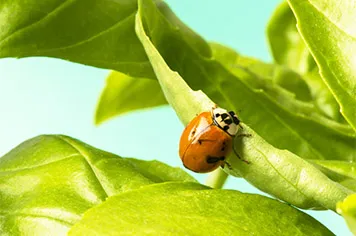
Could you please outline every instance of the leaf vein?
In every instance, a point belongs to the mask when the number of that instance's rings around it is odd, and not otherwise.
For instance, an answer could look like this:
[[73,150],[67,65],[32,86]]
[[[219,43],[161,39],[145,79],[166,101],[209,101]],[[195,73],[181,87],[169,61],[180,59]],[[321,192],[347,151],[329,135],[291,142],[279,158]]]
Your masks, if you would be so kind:
[[25,27],[19,29],[5,37],[0,41],[0,46],[7,41],[18,34],[19,34],[28,29],[40,23],[44,20],[48,18],[62,9],[68,5],[76,1],[77,0],[65,0],[65,1],[61,3],[51,11],[49,12],[41,18],[36,21],[33,22]]
[[74,144],[67,140],[66,137],[62,136],[55,136],[59,139],[63,141],[77,151],[86,161],[92,172],[96,178],[99,184],[99,185],[102,189],[106,196],[107,197],[109,196],[104,187],[100,181],[97,174],[94,169],[94,168],[91,164],[89,160],[89,157],[77,147],[78,146]]

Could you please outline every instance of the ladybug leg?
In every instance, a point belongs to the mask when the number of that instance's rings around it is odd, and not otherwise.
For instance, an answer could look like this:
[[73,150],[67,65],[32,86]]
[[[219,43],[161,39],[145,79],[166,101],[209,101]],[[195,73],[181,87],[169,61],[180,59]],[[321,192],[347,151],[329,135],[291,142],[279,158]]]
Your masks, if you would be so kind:
[[232,170],[232,169],[231,165],[227,162],[225,161],[221,166],[223,169],[225,165],[229,168],[228,169]]
[[239,159],[247,164],[250,164],[250,162],[242,158],[241,157],[236,151],[237,150],[233,149],[235,154]]
[[237,135],[236,138],[243,137],[250,137],[253,135],[249,134],[242,133],[242,134]]
[[[236,152],[235,148],[233,148],[235,154],[239,159],[247,164],[250,164],[250,162],[246,160],[241,158],[239,154]],[[236,138],[245,137],[250,137],[253,135],[249,134],[240,134],[236,136]]]
[[[242,161],[246,163],[246,164],[250,164],[251,163],[247,160],[243,159],[242,158],[237,152],[235,149],[235,145],[234,147],[233,145],[232,150],[234,150],[235,155]],[[246,137],[251,137],[251,135],[250,134],[246,134],[249,135]],[[240,136],[244,136],[246,135],[242,135]],[[241,135],[237,136],[238,137]]]
[[[242,158],[241,157],[237,152],[235,149],[234,145],[233,147],[233,150],[235,154],[239,159],[247,164],[250,164],[250,162]],[[242,133],[242,134],[237,135],[236,138],[243,137],[250,137],[253,135],[249,134]]]

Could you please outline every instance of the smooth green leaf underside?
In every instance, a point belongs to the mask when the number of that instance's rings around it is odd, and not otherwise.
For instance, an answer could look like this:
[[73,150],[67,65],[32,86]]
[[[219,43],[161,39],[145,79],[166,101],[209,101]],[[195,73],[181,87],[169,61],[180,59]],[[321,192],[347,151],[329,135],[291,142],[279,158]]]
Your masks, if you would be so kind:
[[95,116],[95,123],[99,124],[115,116],[123,114],[134,110],[145,109],[167,104],[166,100],[157,81],[152,79],[140,78],[134,78],[113,70],[107,78],[106,85],[100,97]]
[[[173,168],[157,161],[151,162],[140,161],[133,159],[126,159],[97,149],[69,137],[60,135],[38,136],[21,144],[0,159],[0,198],[2,202],[0,209],[0,232],[16,235],[26,234],[35,235],[48,231],[62,233],[68,231],[71,225],[80,220],[82,214],[90,208],[103,202],[109,196],[150,184],[168,181],[184,181],[195,182],[195,180],[182,170],[177,168]],[[144,167],[150,166],[149,171]]]
[[267,37],[272,56],[277,63],[281,65],[285,65],[294,70],[303,74],[312,70],[316,67],[315,61],[311,55],[310,56],[309,50],[302,39],[297,31],[295,18],[287,2],[283,1],[277,8],[273,14],[267,26]]
[[[248,138],[236,138],[235,149],[239,155],[251,162],[247,164],[234,156],[229,157],[225,160],[231,165],[226,165],[225,171],[235,176],[242,176],[258,188],[278,198],[302,208],[318,208],[322,207],[334,210],[337,202],[345,198],[351,191],[337,183],[332,181],[310,164],[287,150],[279,150],[269,144],[251,129],[247,125],[243,124],[243,132],[252,135]],[[136,17],[136,32],[144,47],[167,99],[183,123],[188,122],[201,110],[208,109],[211,102],[209,98],[203,95],[198,98],[191,95],[197,92],[191,90],[184,82],[179,75],[170,69],[146,34],[143,26],[141,18],[148,10],[152,6],[150,2],[142,0],[139,5],[139,12]],[[191,106],[186,106],[187,99]],[[320,189],[320,185],[325,187]]]
[[349,196],[345,199],[345,200],[339,203],[338,202],[337,209],[338,213],[342,215],[345,219],[349,228],[354,235],[356,235],[356,194],[354,194]]
[[350,0],[346,0],[341,2],[330,0],[325,1],[309,0],[288,0],[289,3],[297,19],[298,28],[302,36],[307,44],[317,63],[324,81],[328,86],[338,102],[341,108],[341,112],[350,125],[356,130],[356,117],[355,113],[356,107],[356,61],[354,53],[356,50],[356,23],[355,25],[356,10],[354,1]]
[[[263,89],[252,88],[244,81],[230,72],[219,63],[211,58],[211,52],[209,45],[180,22],[169,9],[164,2],[158,2],[145,12],[145,24],[152,41],[169,66],[183,77],[193,89],[197,90],[201,89],[219,105],[225,108],[237,111],[241,110],[240,117],[270,143],[278,148],[290,150],[303,158],[352,160],[356,159],[355,154],[351,151],[355,142],[355,138],[341,131],[335,130],[324,121],[320,123],[310,118],[309,113],[300,114],[293,110],[285,109],[273,98],[267,96]],[[127,1],[123,5],[121,1],[117,1],[104,4],[100,0],[80,1],[69,1],[60,5],[59,1],[52,0],[40,5],[34,2],[25,7],[18,3],[17,16],[11,17],[6,13],[10,3],[4,1],[0,11],[0,18],[6,23],[1,25],[0,57],[47,56],[60,58],[94,66],[114,69],[133,77],[154,78],[154,74],[142,47],[134,32],[134,14],[137,8],[136,1]],[[241,70],[241,77],[253,79],[253,76]],[[34,9],[35,5],[37,14],[31,14]]]
[[117,232],[134,235],[160,235],[164,234],[175,235],[236,235],[311,235],[333,235],[326,228],[309,216],[283,203],[262,196],[250,194],[244,194],[237,191],[208,189],[201,185],[189,183],[166,183],[153,185],[111,197],[104,203],[87,211],[81,221],[70,230],[69,235],[111,235]]

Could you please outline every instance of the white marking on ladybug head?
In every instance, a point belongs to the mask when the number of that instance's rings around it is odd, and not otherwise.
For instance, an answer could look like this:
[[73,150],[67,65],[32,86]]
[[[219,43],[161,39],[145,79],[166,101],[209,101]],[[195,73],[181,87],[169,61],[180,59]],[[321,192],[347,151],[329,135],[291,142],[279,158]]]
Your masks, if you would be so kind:
[[218,127],[222,129],[230,135],[235,136],[238,131],[240,121],[237,116],[233,111],[228,111],[222,108],[217,107],[219,108],[216,108],[212,109],[212,115],[214,122]]

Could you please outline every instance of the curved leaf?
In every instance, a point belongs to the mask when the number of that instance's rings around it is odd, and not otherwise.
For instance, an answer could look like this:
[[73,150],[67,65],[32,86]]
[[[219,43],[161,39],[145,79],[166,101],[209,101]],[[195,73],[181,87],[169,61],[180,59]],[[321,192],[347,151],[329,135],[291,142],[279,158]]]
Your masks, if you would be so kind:
[[328,0],[324,1],[318,0],[288,0],[289,3],[297,19],[298,29],[307,44],[317,63],[322,77],[327,85],[330,89],[341,107],[341,112],[350,125],[356,130],[356,117],[355,113],[356,107],[356,72],[355,61],[356,41],[355,37],[356,27],[355,21],[356,15],[356,10],[354,0],[346,0],[341,2],[337,0]]
[[82,220],[70,230],[69,235],[112,235],[118,233],[132,235],[247,235],[334,235],[318,222],[309,216],[283,203],[262,196],[250,194],[244,194],[237,191],[205,189],[202,185],[187,183],[175,183],[173,184],[160,184],[154,185],[111,197],[104,203],[86,212]]
[[308,84],[313,96],[313,99],[318,108],[328,116],[338,121],[344,122],[339,111],[340,109],[338,104],[333,96],[323,81],[318,71],[314,60],[310,53],[308,48],[297,30],[295,17],[287,2],[282,2],[274,13],[267,27],[267,34],[270,48],[275,61],[281,65],[285,65],[303,74],[303,78]]
[[[294,94],[295,98],[299,100],[306,101],[311,101],[311,94],[309,88],[307,84],[300,75],[291,70],[287,68],[282,66],[264,63],[256,59],[255,59],[240,55],[232,49],[222,45],[215,43],[210,43],[213,53],[214,58],[230,70],[233,71],[238,68],[250,71],[257,75],[267,84],[274,83]],[[253,83],[249,84],[253,86]]]
[[315,105],[325,114],[329,117],[339,122],[346,123],[346,122],[341,113],[340,112],[340,107],[339,105],[332,94],[327,86],[323,81],[317,69],[315,69],[315,70],[308,73],[303,76],[303,77],[309,85],[311,89],[312,95],[313,96]]
[[[277,100],[285,109],[307,113],[317,121],[322,121],[339,131],[343,131],[348,135],[352,136],[354,132],[352,128],[332,121],[330,123],[330,117],[335,119],[344,121],[339,112],[339,107],[336,101],[320,77],[317,71],[311,72],[302,76],[282,66],[267,64],[254,59],[239,55],[234,51],[228,47],[217,44],[211,44],[215,59],[220,62],[240,79],[245,79],[248,85],[256,89],[261,89],[273,99]],[[241,70],[246,72],[251,76],[243,76]],[[296,101],[301,99],[304,103]],[[319,115],[326,116],[327,119]]]
[[95,123],[99,124],[115,116],[134,110],[149,108],[159,106],[167,103],[159,85],[156,80],[141,78],[134,78],[113,70],[107,78],[106,85],[102,93],[96,110],[95,119]]
[[340,214],[344,217],[346,221],[348,226],[353,234],[356,235],[356,194],[353,194],[348,197],[342,202],[338,203],[337,208],[338,213]]
[[[137,0],[121,1],[96,0],[82,1],[47,0],[40,3],[36,0],[28,0],[25,5],[19,1],[1,1],[0,6],[0,16],[1,20],[0,27],[0,57],[13,57],[46,56],[60,58],[84,64],[123,71],[131,76],[140,77],[154,77],[152,69],[148,62],[141,45],[134,32],[134,15],[137,9]],[[7,14],[13,11],[17,14]]]
[[[142,47],[135,34],[134,27],[134,17],[137,10],[137,0],[118,0],[114,1],[108,0],[69,1],[55,0],[48,0],[40,2],[36,0],[29,0],[24,4],[18,0],[13,1],[1,1],[0,6],[0,57],[14,57],[45,56],[59,58],[88,65],[116,70],[133,77],[154,78],[154,74]],[[207,57],[211,54],[209,47],[202,38],[187,27],[173,14],[165,12],[173,25],[183,31],[185,40],[195,43],[195,51]],[[162,11],[166,11],[166,5],[157,0],[157,5],[162,7]]]
[[[233,74],[213,58],[211,59],[203,58],[192,49],[193,46],[184,41],[179,32],[169,24],[163,15],[159,13],[155,6],[146,1],[143,16],[144,23],[147,28],[147,34],[159,51],[163,50],[164,57],[172,70],[178,71],[191,87],[196,90],[201,89],[220,106],[237,111],[242,110],[239,117],[267,141],[276,147],[282,149],[287,149],[304,158],[317,159],[329,159],[356,160],[356,154],[353,149],[356,142],[355,132],[349,127],[322,117],[314,112],[310,104],[306,104],[296,101],[291,101],[290,97],[282,96],[270,97],[266,91],[271,87],[263,87],[255,88],[253,83],[259,83],[260,78],[238,67]],[[168,54],[165,48],[160,48],[161,42],[170,39],[170,44],[178,49],[180,53],[174,55],[174,62],[171,55],[167,60],[164,56]],[[285,103],[294,105],[288,109],[281,105]],[[192,62],[188,68],[187,64],[188,61]],[[154,30],[159,28],[160,31]],[[165,32],[164,34],[157,32]]]
[[[231,174],[243,177],[260,189],[283,200],[302,208],[324,207],[330,209],[335,209],[336,203],[346,197],[351,191],[337,183],[332,181],[307,162],[286,150],[281,150],[277,149],[265,141],[256,133],[243,123],[244,131],[252,136],[244,139],[235,138],[235,146],[236,150],[241,157],[248,158],[249,164],[247,164],[235,156],[228,157],[226,161],[227,163],[225,170]],[[151,62],[155,72],[164,92],[168,102],[172,105],[181,121],[186,124],[198,113],[204,110],[210,110],[214,103],[203,92],[191,90],[178,74],[170,69],[149,38],[145,33],[141,19],[151,6],[150,1],[142,0],[139,3],[139,11],[136,17],[136,32],[142,43]]]
[[[60,135],[38,136],[21,144],[0,159],[0,197],[1,201],[0,208],[0,233],[8,235],[38,235],[43,233],[63,235],[76,222],[80,219],[82,214],[90,208],[103,202],[109,196],[150,184],[169,181],[184,181],[195,182],[195,180],[182,170],[178,168],[173,168],[157,161],[151,162],[138,161],[134,159],[125,159],[110,153],[99,150],[72,138]],[[151,169],[144,169],[147,165]]]
[[285,65],[294,70],[303,74],[312,70],[316,67],[315,62],[303,40],[300,36],[297,30],[296,25],[296,20],[287,2],[283,1],[276,9],[271,18],[267,26],[267,37],[270,49],[273,57],[276,62],[281,65]]
[[[305,112],[297,106],[287,110],[279,104],[285,100],[282,96],[278,101],[268,96],[264,88],[256,89],[250,87],[247,81],[259,80],[254,76],[240,68],[239,77],[232,73],[211,57],[211,51],[207,43],[191,31],[178,20],[163,1],[158,1],[145,11],[145,23],[152,41],[172,69],[179,72],[192,88],[197,90],[201,89],[223,107],[237,111],[242,110],[240,117],[246,122],[260,135],[273,145],[279,148],[290,150],[303,158],[352,160],[356,159],[356,154],[352,151],[355,143],[355,133],[348,133],[348,128],[338,125],[329,125],[334,121],[324,120],[318,120],[313,113]],[[90,59],[90,65],[115,69],[133,77],[153,78],[154,74],[140,43],[133,35],[133,13],[136,9],[136,1],[111,1],[107,4],[103,4],[97,0],[90,0],[89,3],[70,1],[65,3],[55,11],[43,17],[37,22],[26,28],[17,24],[18,30],[4,30],[7,39],[0,42],[0,56],[34,56],[38,55],[62,58],[86,64]],[[17,9],[18,15],[25,22],[32,18],[30,12],[35,4],[28,8],[21,6]],[[4,27],[16,27],[11,24],[15,18],[8,16],[4,9],[0,14],[6,23]],[[75,23],[65,28],[63,19],[71,20]],[[41,3],[37,11],[41,9],[46,13],[52,12],[41,5],[46,3]],[[72,44],[76,40],[85,40],[81,43]],[[101,6],[92,8],[90,4]],[[78,15],[80,20],[74,21]],[[61,33],[64,37],[56,37]],[[75,45],[71,47],[65,45]]]

